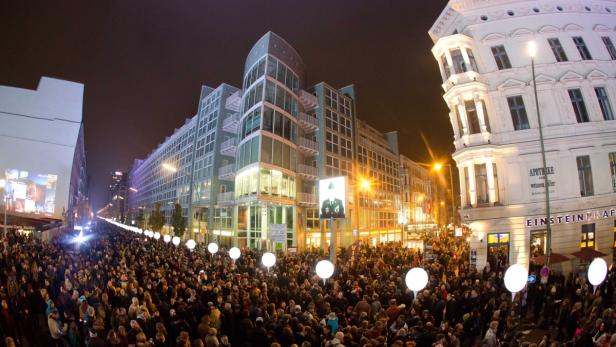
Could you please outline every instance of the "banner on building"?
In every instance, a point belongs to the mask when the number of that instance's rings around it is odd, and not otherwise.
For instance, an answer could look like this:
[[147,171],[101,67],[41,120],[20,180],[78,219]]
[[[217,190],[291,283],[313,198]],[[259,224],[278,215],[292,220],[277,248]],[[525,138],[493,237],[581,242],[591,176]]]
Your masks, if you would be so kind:
[[331,219],[329,218],[340,219],[345,218],[346,214],[346,177],[343,176],[337,177],[319,180],[319,196],[320,218],[323,219]]

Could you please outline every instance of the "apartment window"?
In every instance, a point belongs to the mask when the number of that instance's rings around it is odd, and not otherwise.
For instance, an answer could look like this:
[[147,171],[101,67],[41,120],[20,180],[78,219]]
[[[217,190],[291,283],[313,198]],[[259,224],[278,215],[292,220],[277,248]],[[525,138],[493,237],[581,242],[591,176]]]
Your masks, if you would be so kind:
[[465,106],[467,119],[469,126],[469,130],[470,134],[476,134],[481,132],[476,107],[474,100],[468,100],[466,101],[465,102]]
[[486,164],[474,164],[475,174],[475,181],[477,196],[477,205],[484,204],[488,204],[489,202],[488,178],[487,173]]
[[497,167],[495,163],[492,163],[493,173],[494,186],[495,198],[493,202],[495,203],[499,202],[499,189],[498,180]]
[[503,45],[501,45],[497,46],[491,47],[492,52],[498,68],[500,70],[508,69],[511,68],[511,64],[504,47]]
[[558,38],[549,38],[548,42],[557,61],[558,62],[563,62],[568,61],[568,59],[564,50]]
[[595,224],[593,223],[591,224],[583,224],[582,226],[581,237],[581,249],[588,248],[594,248],[595,244]]
[[484,118],[485,125],[488,132],[491,132],[491,129],[488,114],[486,104],[484,100],[481,100],[481,102]]
[[512,97],[508,97],[507,100],[509,106],[510,112],[515,130],[529,129],[530,127],[522,96],[514,96]]
[[614,116],[613,111],[611,107],[606,89],[603,87],[597,87],[596,86],[595,91],[600,107],[604,120],[614,120]]
[[466,196],[465,200],[465,204],[466,206],[470,206],[471,204],[471,200],[470,183],[469,172],[468,167],[464,167],[464,171],[465,189],[465,196]]
[[575,45],[579,52],[582,59],[585,60],[591,60],[592,58],[590,53],[582,37],[575,37],[571,38],[573,39]]
[[612,152],[610,153],[609,154],[609,161],[611,176],[613,191],[616,192],[616,152]]
[[576,158],[577,164],[579,181],[580,189],[580,193],[582,197],[594,195],[592,175],[591,165],[590,158],[587,154],[586,156],[579,156]]
[[568,92],[576,117],[577,122],[580,123],[585,122],[589,122],[589,117],[585,105],[582,94],[580,89],[569,89]]
[[473,50],[467,49],[466,51],[468,56],[471,67],[472,70],[478,72],[478,69],[474,55],[472,51]]
[[602,40],[607,49],[610,56],[612,60],[616,60],[616,49],[610,37],[602,37]]
[[454,67],[455,73],[459,74],[467,71],[467,68],[460,49],[455,49],[451,51],[451,55],[452,61]]
[[441,62],[445,75],[446,79],[448,79],[450,77],[451,73],[450,67],[449,66],[445,55],[443,54],[441,57]]
[[457,105],[455,105],[454,107],[453,105],[453,110],[456,117],[456,120],[458,128],[458,134],[460,137],[464,135],[463,126],[463,125]]

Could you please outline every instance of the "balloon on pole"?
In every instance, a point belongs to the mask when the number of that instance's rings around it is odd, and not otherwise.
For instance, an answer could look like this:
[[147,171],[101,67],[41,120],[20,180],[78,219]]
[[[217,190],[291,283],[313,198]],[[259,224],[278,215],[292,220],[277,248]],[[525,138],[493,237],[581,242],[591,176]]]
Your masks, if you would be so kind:
[[415,267],[408,271],[405,277],[405,282],[407,286],[414,294],[414,298],[416,297],[418,292],[422,290],[427,286],[428,282],[428,274],[424,269],[419,267]]
[[161,235],[160,234],[159,232],[155,232],[154,235],[154,239],[159,240]]
[[316,264],[316,268],[315,269],[318,276],[320,278],[323,280],[324,284],[326,283],[326,280],[332,276],[334,272],[334,265],[331,261],[327,260],[321,260]]
[[163,240],[165,243],[169,243],[171,240],[171,236],[169,235],[165,235],[163,236]]
[[215,243],[210,243],[207,248],[209,253],[211,253],[213,255],[217,253],[219,249],[218,245]]
[[178,246],[180,243],[180,238],[177,236],[175,236],[172,238],[172,242],[174,246]]
[[273,253],[269,252],[267,252],[262,255],[262,264],[267,267],[269,273],[269,271],[270,267],[274,266],[276,262],[276,257]]
[[196,242],[192,239],[188,239],[190,240],[186,241],[186,247],[191,251],[195,248],[196,244]]
[[236,260],[240,258],[241,254],[241,252],[239,248],[237,247],[232,247],[228,252],[231,259],[235,261]]
[[607,264],[603,258],[595,258],[591,263],[588,268],[587,276],[589,281],[593,286],[593,291],[596,291],[597,286],[601,284],[605,280],[607,273],[608,269]]
[[528,280],[528,271],[524,265],[520,264],[514,264],[509,267],[506,271],[504,277],[504,283],[507,290],[511,292],[513,301],[515,294],[520,291],[525,287]]

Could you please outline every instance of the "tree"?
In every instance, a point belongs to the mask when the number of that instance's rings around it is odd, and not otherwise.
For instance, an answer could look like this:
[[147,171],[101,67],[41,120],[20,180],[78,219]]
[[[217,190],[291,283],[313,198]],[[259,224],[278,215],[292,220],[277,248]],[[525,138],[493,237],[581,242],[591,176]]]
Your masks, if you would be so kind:
[[139,209],[136,219],[137,227],[144,229],[145,227],[145,220],[144,213],[143,209]]
[[159,232],[161,231],[164,224],[164,216],[162,212],[160,210],[161,206],[160,202],[155,203],[155,208],[150,215],[148,223],[154,232],[155,231]]
[[174,229],[174,232],[175,236],[182,237],[184,233],[186,227],[184,218],[182,215],[182,208],[180,204],[176,202],[175,207],[172,216],[172,225]]

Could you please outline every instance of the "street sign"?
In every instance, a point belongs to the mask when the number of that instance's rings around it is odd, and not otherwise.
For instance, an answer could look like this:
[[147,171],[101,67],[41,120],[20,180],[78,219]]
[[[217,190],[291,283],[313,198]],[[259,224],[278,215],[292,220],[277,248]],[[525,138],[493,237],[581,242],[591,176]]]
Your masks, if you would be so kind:
[[528,278],[528,283],[535,283],[536,281],[536,275],[529,275]]
[[541,278],[542,277],[548,277],[550,272],[550,271],[549,267],[545,266],[543,266],[540,271]]
[[271,224],[269,225],[270,229],[270,241],[284,243],[286,242],[286,225],[284,224]]

